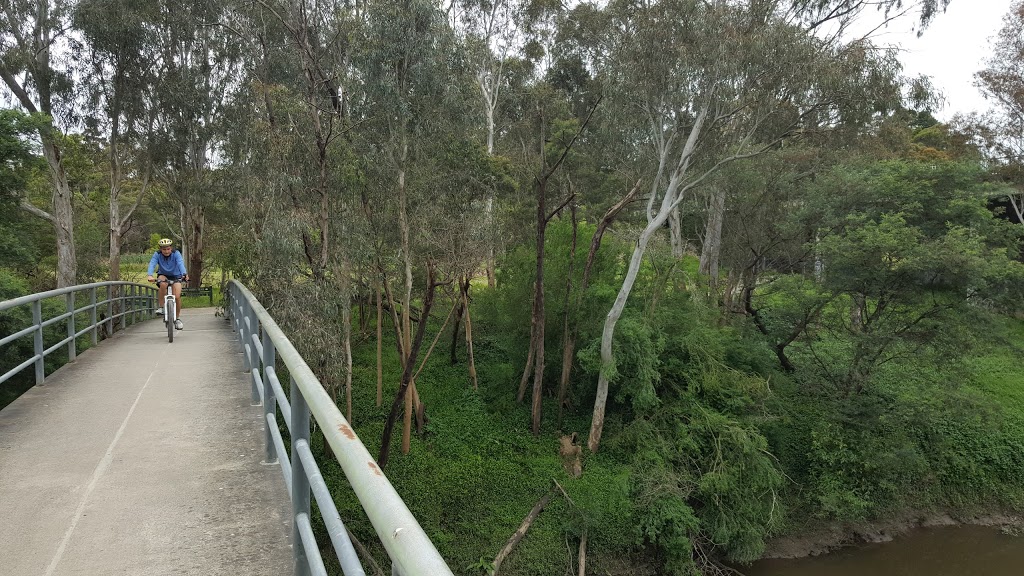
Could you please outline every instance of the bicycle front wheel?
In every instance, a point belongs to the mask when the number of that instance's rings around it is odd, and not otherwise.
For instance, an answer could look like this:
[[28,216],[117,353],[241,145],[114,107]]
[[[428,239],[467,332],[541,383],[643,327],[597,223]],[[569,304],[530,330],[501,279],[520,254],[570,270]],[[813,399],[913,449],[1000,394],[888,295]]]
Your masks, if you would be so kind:
[[174,324],[176,319],[175,316],[175,306],[173,301],[168,301],[165,307],[165,315],[168,339],[169,343],[173,343],[174,334],[175,328]]

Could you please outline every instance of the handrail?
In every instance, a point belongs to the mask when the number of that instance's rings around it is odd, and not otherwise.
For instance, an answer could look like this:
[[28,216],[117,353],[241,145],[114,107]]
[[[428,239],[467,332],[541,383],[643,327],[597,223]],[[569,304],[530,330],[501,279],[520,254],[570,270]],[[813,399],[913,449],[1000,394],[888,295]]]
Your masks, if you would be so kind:
[[[251,374],[252,400],[264,405],[266,461],[279,461],[292,499],[293,544],[296,576],[326,573],[309,527],[311,492],[316,499],[345,576],[363,576],[363,570],[309,448],[310,414],[316,421],[392,561],[392,573],[401,576],[451,576],[452,572],[320,382],[271,316],[248,289],[238,281],[232,279],[228,284],[226,308],[234,330],[239,333],[245,371]],[[291,398],[285,397],[274,367],[278,355],[291,376]],[[291,456],[285,452],[277,418],[278,402],[291,437]]]
[[[125,328],[129,313],[136,321],[140,312],[153,309],[156,291],[155,287],[137,283],[121,281],[106,281],[72,286],[24,296],[0,302],[0,313],[30,304],[32,311],[32,323],[26,327],[0,338],[0,346],[6,345],[22,337],[34,335],[34,354],[17,366],[0,376],[0,385],[31,365],[35,366],[35,384],[42,384],[45,378],[45,356],[67,345],[68,361],[73,361],[77,354],[77,338],[91,331],[92,346],[98,345],[98,328],[101,324],[109,326],[112,333],[115,319],[119,319],[121,329]],[[42,300],[64,295],[66,303],[66,311],[48,319],[42,319]],[[62,322],[67,326],[67,337],[48,348],[44,348],[43,329]],[[75,315],[89,312],[89,326],[76,330]],[[89,304],[76,308],[75,298],[78,292],[89,292]],[[107,317],[97,321],[97,310],[102,304],[107,306]],[[97,288],[107,287],[106,300],[97,301]],[[113,314],[114,302],[126,302],[128,306],[122,306],[119,313]],[[111,296],[113,288],[126,287],[117,298]],[[140,301],[148,302],[147,308],[138,306]]]

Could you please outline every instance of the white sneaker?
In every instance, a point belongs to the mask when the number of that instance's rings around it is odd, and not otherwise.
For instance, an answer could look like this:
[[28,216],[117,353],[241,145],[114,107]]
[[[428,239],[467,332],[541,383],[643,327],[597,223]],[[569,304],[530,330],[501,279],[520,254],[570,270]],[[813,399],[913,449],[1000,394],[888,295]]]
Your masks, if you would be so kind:
[[164,312],[165,311],[161,308],[157,308],[159,309],[156,309],[155,314],[159,316],[163,316]]
[[175,329],[179,330],[183,330],[183,323],[181,319],[178,319],[174,321]]

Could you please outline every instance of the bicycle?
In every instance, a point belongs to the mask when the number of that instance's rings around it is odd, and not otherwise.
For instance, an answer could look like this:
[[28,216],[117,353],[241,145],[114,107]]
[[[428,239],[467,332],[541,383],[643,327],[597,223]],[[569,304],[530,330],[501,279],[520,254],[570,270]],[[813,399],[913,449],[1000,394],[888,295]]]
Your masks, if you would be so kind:
[[163,280],[157,279],[154,281],[158,286],[162,282],[167,284],[163,310],[164,322],[167,329],[168,339],[169,343],[173,343],[175,328],[177,302],[173,292],[173,285],[176,283],[182,283],[182,279],[167,279]]

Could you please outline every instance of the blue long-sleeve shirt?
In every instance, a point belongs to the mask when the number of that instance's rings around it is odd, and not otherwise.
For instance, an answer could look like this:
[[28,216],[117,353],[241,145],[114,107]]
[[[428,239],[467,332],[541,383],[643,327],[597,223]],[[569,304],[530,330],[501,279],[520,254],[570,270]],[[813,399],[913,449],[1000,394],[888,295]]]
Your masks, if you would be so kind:
[[158,250],[152,257],[148,267],[147,276],[154,276],[154,271],[158,270],[159,274],[171,277],[182,277],[188,274],[181,253],[174,249],[169,256],[165,256]]

